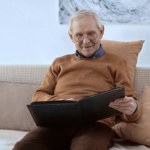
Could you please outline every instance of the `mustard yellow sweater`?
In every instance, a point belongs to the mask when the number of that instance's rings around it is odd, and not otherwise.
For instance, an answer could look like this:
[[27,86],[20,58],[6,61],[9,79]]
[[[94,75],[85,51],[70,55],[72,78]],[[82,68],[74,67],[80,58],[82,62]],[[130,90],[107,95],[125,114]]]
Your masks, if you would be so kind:
[[[95,93],[101,92],[112,89],[113,88],[122,85],[125,87],[125,92],[126,96],[131,96],[137,99],[134,91],[132,85],[127,69],[126,62],[124,61],[119,57],[105,52],[105,54],[101,57],[99,57],[95,59],[87,59],[89,58],[82,59],[78,58],[75,54],[66,55],[55,59],[51,66],[50,67],[43,81],[39,87],[33,95],[32,100],[33,101],[45,101],[62,99],[66,99],[73,98],[77,100],[79,100],[84,97],[90,95],[97,94]],[[141,109],[140,104],[137,110],[134,114],[130,116],[124,115],[122,116],[123,120],[131,122],[137,120],[139,117],[141,113]],[[106,119],[102,121],[108,124],[112,126],[115,122],[115,117],[113,117]]]

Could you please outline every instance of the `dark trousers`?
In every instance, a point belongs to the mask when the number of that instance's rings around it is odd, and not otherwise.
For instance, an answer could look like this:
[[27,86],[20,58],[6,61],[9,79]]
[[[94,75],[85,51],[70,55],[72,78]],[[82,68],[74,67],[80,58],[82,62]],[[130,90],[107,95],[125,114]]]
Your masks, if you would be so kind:
[[112,146],[114,137],[114,134],[111,128],[103,124],[97,123],[92,125],[79,127],[75,127],[55,128],[46,128],[38,127],[27,134],[23,139],[16,143],[13,149],[14,150],[107,150]]

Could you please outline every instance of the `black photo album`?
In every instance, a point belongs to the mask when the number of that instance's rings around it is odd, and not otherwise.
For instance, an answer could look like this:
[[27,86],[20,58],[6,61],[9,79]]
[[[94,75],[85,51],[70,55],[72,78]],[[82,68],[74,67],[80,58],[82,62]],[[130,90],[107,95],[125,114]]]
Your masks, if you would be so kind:
[[58,126],[59,126],[80,125],[95,122],[98,120],[110,117],[122,113],[108,106],[110,102],[114,100],[119,98],[123,98],[125,95],[125,91],[124,87],[118,87],[113,89],[95,94],[84,98],[78,101],[70,100],[57,100],[42,102],[31,102],[33,103],[27,105],[28,108],[37,126],[47,127]]

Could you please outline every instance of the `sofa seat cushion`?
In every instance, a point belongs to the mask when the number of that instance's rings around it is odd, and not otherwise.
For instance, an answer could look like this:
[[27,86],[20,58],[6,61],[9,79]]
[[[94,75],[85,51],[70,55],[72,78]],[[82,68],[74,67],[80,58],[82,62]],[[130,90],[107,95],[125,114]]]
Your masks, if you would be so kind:
[[[9,130],[4,130],[0,129],[0,150],[12,150],[12,149],[17,141],[18,141],[24,137],[28,132],[23,131]],[[117,141],[112,148],[109,149],[112,150],[150,150],[150,148],[147,147],[143,145],[139,145],[134,143],[128,143],[125,141]]]
[[150,150],[150,148],[146,146],[137,144],[135,143],[124,141],[120,141],[122,142],[116,142],[113,147],[108,150]]
[[9,130],[4,130],[0,129],[0,150],[12,150],[12,149],[16,142],[20,140],[21,138],[25,136],[26,133],[27,135],[27,132],[23,131]]

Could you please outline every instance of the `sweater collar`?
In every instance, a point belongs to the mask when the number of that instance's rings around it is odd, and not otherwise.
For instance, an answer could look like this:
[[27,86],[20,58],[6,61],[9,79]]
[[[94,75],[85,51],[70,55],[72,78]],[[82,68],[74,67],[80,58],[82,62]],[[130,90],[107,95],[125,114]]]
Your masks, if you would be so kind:
[[87,57],[82,54],[81,54],[77,49],[75,53],[78,58],[83,59],[87,58],[94,59],[95,59],[104,55],[104,51],[102,45],[100,44],[99,48],[95,53],[88,57]]

